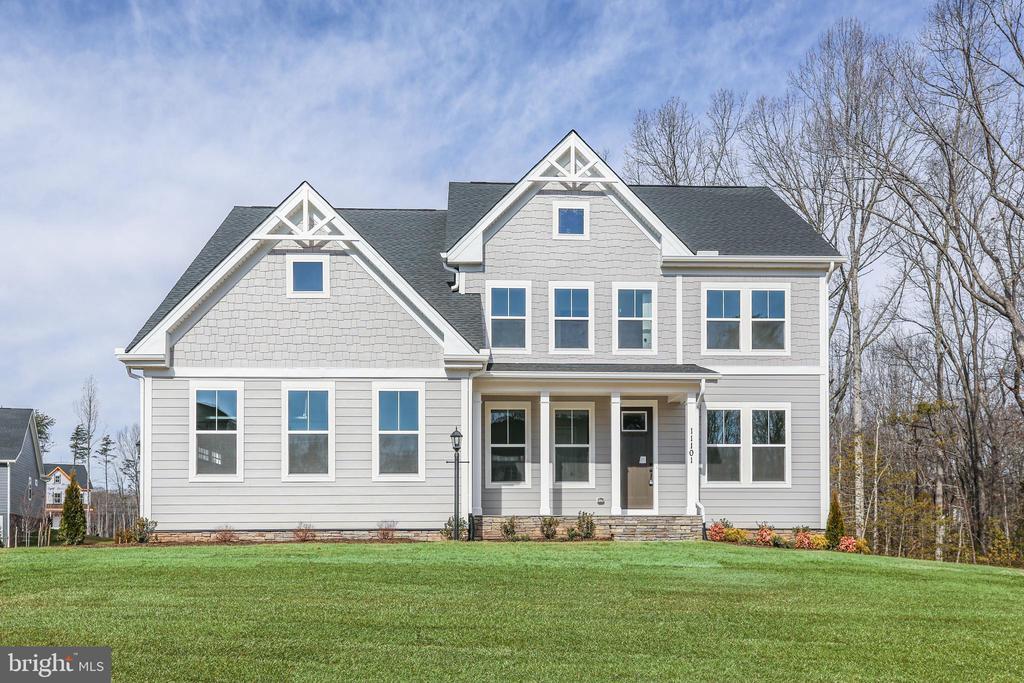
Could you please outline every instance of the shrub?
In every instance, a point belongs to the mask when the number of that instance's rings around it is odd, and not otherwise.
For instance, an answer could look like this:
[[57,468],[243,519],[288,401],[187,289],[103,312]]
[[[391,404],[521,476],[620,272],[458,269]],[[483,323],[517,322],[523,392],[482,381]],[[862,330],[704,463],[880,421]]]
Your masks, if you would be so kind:
[[796,532],[795,541],[795,547],[799,549],[811,550],[814,549],[814,543],[811,534],[807,531],[801,530]]
[[559,525],[559,522],[557,518],[552,516],[547,516],[542,519],[541,526],[541,531],[544,538],[548,540],[552,540],[556,538]]
[[82,500],[81,489],[76,479],[76,474],[72,472],[69,484],[65,492],[60,525],[58,532],[58,538],[66,545],[77,545],[83,542],[86,530],[86,521],[84,508]]
[[576,527],[570,527],[567,531],[567,536],[568,540],[573,541],[580,540],[580,533]]
[[746,543],[750,537],[746,530],[737,528],[729,527],[724,530],[723,535],[723,539],[725,542],[736,543]]
[[[453,540],[455,531],[455,519],[452,515],[446,522],[441,531],[441,535],[447,540]],[[459,521],[459,531],[458,540],[468,540],[468,525],[465,519],[460,516]],[[502,523],[502,533],[505,537],[505,528],[507,521]],[[514,529],[514,517],[512,517],[513,523],[513,535],[515,534]],[[392,529],[392,539],[393,537],[393,527]]]
[[857,539],[852,536],[842,536],[837,546],[837,550],[841,552],[853,553],[857,551]]
[[137,542],[137,539],[134,528],[127,527],[116,531],[114,538],[116,544],[133,544]]
[[310,524],[306,523],[299,523],[293,531],[293,536],[296,541],[301,542],[306,542],[316,540],[316,532]]
[[766,523],[760,523],[755,536],[755,544],[762,546],[769,546],[773,545],[773,538],[775,535],[774,528]]
[[771,540],[771,546],[778,548],[793,548],[793,542],[785,536],[775,533],[773,533]]
[[707,533],[708,540],[718,542],[724,541],[724,539],[726,528],[721,521],[716,521],[708,528]]
[[518,540],[517,529],[517,520],[515,516],[510,516],[503,520],[500,526],[500,530],[503,538],[507,541],[514,541]]
[[378,529],[377,534],[378,540],[384,542],[393,541],[395,537],[395,530],[397,523],[393,520],[384,520],[377,523]]
[[825,550],[829,548],[828,540],[826,536],[822,534],[812,534],[811,537],[811,542],[813,550]]
[[825,535],[828,541],[829,548],[833,549],[837,547],[841,539],[846,534],[845,527],[837,491],[833,490],[831,500]]
[[582,539],[590,539],[594,538],[596,529],[592,514],[581,511],[578,515],[576,523],[576,527]]
[[232,526],[226,525],[217,529],[213,535],[214,541],[218,543],[232,543],[238,540],[237,534]]
[[793,534],[805,533],[810,534],[811,530],[809,526],[797,526],[793,528]]
[[857,538],[855,546],[855,552],[866,555],[871,554],[870,547],[866,539],[862,538]]
[[147,543],[157,526],[157,522],[143,517],[135,519],[134,528],[134,534],[135,542],[142,543]]

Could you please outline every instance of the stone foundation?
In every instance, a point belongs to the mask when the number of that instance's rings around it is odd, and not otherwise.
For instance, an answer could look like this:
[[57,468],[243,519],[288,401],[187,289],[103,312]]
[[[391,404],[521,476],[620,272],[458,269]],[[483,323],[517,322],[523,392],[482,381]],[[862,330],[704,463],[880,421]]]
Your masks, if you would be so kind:
[[[595,526],[595,538],[626,541],[687,540],[700,540],[702,536],[702,524],[700,516],[672,515],[595,516],[593,518]],[[500,527],[508,516],[474,516],[474,531],[476,540],[504,540]],[[541,525],[544,516],[516,516],[516,533],[532,540],[542,540]],[[555,516],[559,523],[556,539],[565,539],[568,530],[576,525],[576,516]]]
[[[254,543],[294,542],[304,540],[311,542],[382,541],[380,530],[376,529],[356,530],[317,530],[310,530],[312,538],[300,539],[294,530],[229,530],[179,531],[155,531],[150,539],[152,543],[171,543],[190,544],[235,542]],[[392,541],[430,541],[443,540],[439,530],[408,530],[394,529]]]

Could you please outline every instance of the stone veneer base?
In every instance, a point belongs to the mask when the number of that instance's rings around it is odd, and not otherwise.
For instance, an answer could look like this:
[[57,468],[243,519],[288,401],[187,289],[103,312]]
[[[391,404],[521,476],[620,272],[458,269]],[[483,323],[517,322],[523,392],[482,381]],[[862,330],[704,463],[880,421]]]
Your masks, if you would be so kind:
[[[593,519],[595,526],[595,538],[626,541],[691,540],[701,540],[703,528],[700,516],[676,515],[649,515],[599,516],[595,515]],[[501,525],[509,516],[474,516],[475,538],[479,540],[503,540]],[[535,540],[544,539],[541,530],[542,516],[516,516],[516,529],[519,534]],[[559,523],[556,538],[565,540],[567,531],[576,525],[577,516],[555,516]]]
[[[151,543],[213,543],[230,541],[248,543],[294,542],[299,540],[293,530],[230,530],[230,539],[225,539],[228,533],[222,530],[202,531],[155,531],[152,535]],[[360,530],[317,530],[312,530],[313,537],[305,540],[311,542],[382,541],[378,529]],[[400,541],[430,541],[443,540],[439,530],[406,530],[394,529],[393,540]]]

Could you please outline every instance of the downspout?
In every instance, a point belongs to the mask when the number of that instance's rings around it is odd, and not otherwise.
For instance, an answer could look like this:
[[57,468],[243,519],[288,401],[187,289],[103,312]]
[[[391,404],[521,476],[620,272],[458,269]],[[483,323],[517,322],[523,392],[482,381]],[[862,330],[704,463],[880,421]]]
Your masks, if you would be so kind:
[[[707,541],[706,530],[705,508],[700,500],[700,487],[699,482],[696,488],[697,492],[697,498],[695,502],[695,505],[700,516],[702,524],[702,538]],[[702,378],[700,380],[700,388],[696,400],[699,412],[699,405],[704,396],[706,385],[706,379]],[[698,423],[698,433],[700,432]]]
[[460,291],[464,274],[459,270],[448,265],[442,255],[442,266],[446,271],[455,274],[455,282],[450,287],[451,291],[456,292]]

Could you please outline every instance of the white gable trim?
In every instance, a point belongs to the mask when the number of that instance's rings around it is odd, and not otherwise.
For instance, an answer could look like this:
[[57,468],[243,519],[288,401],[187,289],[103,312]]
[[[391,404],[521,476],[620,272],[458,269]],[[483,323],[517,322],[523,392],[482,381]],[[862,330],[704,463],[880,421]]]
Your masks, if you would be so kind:
[[[308,246],[330,242],[342,242],[349,253],[371,276],[383,286],[444,349],[445,354],[479,356],[479,352],[407,282],[358,233],[308,182],[303,181],[285,200],[196,287],[180,302],[128,353],[116,349],[117,357],[129,366],[158,364],[165,367],[169,364],[170,335],[184,320],[202,306],[221,283],[230,278],[253,257],[260,258],[278,242],[292,241]],[[287,217],[302,206],[302,224],[298,225]],[[309,214],[313,209],[321,215],[318,219]]]
[[[557,183],[569,189],[576,189],[589,184],[597,185],[634,212],[656,232],[663,257],[692,256],[693,252],[675,235],[575,131],[571,131],[550,151],[445,254],[447,262],[452,265],[479,264],[483,262],[483,245],[486,231],[493,226],[526,196],[534,194],[551,183]],[[568,168],[558,161],[568,154],[569,158]],[[625,213],[636,222],[629,210]]]

